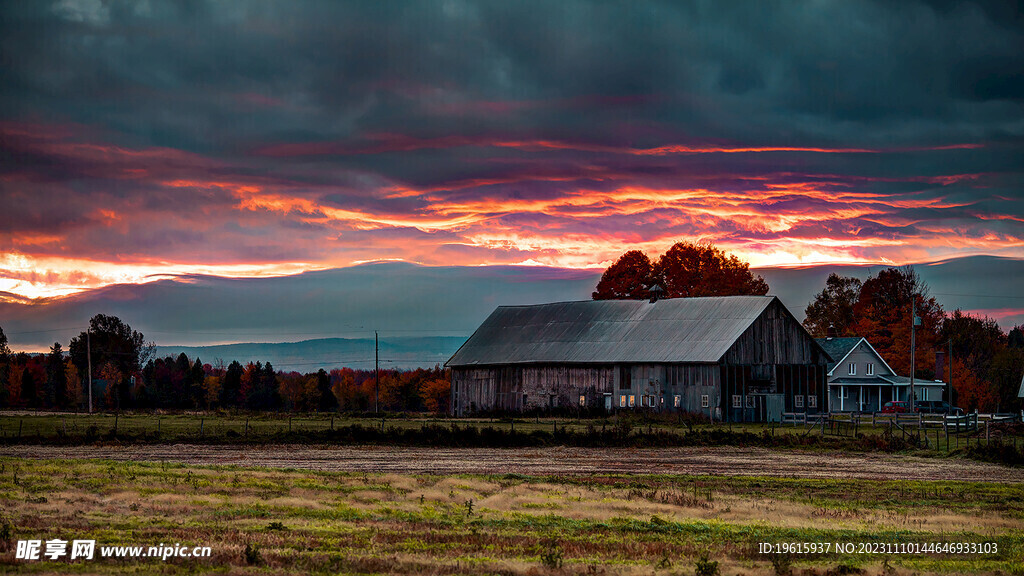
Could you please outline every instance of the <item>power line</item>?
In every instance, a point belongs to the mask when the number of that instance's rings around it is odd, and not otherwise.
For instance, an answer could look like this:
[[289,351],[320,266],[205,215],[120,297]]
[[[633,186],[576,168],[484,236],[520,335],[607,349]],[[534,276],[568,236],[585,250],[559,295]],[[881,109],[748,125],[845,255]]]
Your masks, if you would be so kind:
[[972,294],[943,293],[934,293],[929,291],[929,295],[946,296],[968,297],[975,298],[987,298],[1010,299],[1024,299],[1024,296],[1001,295],[999,296],[994,295]]

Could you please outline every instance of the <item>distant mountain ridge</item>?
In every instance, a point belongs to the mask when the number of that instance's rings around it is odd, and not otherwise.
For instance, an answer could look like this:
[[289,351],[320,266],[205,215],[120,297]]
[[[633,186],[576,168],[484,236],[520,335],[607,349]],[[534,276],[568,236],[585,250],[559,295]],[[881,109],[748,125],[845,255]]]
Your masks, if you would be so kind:
[[[345,358],[354,353],[362,368],[367,358],[365,345],[378,330],[382,340],[394,344],[395,365],[434,365],[456,340],[467,338],[498,305],[517,305],[589,299],[602,271],[522,266],[430,267],[393,261],[281,277],[240,279],[193,275],[139,285],[117,285],[43,303],[0,302],[0,322],[14,350],[43,351],[56,341],[64,346],[86,328],[89,318],[98,313],[116,315],[166,350],[194,349],[206,363],[236,353],[240,357],[271,361],[278,368],[313,366],[325,356]],[[996,318],[1004,329],[1024,322],[1024,259],[976,256],[914,266],[946,310],[958,308]],[[798,320],[831,271],[863,279],[885,266],[824,265],[795,268],[755,268]],[[206,349],[221,344],[291,341],[272,349]],[[319,340],[347,340],[347,345],[302,344]],[[419,353],[407,348],[419,339]]]
[[[336,338],[326,338],[280,343],[242,343],[206,346],[157,346],[157,357],[176,356],[183,352],[192,360],[198,357],[205,363],[213,364],[221,359],[225,365],[236,360],[243,364],[250,362],[270,362],[277,371],[314,372],[322,368],[329,370],[334,368],[345,367],[360,369],[374,369],[375,343],[373,338],[354,339]],[[411,369],[421,367],[427,368],[444,364],[465,341],[466,337],[434,336],[420,337],[390,337],[379,340],[380,365],[382,369]]]

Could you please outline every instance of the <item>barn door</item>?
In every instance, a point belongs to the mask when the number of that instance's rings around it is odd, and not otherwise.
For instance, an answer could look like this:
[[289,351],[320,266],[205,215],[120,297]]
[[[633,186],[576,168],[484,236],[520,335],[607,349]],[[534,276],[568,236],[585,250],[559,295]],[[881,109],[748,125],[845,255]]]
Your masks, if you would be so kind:
[[767,422],[781,422],[781,417],[784,410],[785,400],[784,401],[785,396],[782,394],[769,394],[765,396],[766,418]]

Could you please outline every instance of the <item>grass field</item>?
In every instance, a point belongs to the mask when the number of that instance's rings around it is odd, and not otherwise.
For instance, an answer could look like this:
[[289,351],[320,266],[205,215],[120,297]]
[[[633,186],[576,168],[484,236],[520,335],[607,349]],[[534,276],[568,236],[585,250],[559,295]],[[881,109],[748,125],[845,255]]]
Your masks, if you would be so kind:
[[[812,433],[820,435],[820,428],[810,429],[804,425],[792,425],[757,423],[687,423],[670,415],[646,416],[640,413],[602,418],[539,417],[497,418],[451,418],[414,415],[352,416],[348,415],[269,413],[240,414],[215,412],[207,413],[97,413],[93,414],[69,413],[0,412],[0,438],[9,441],[19,438],[31,441],[37,438],[82,437],[91,429],[97,437],[114,433],[127,437],[131,436],[157,438],[163,441],[193,441],[197,439],[233,442],[246,439],[255,442],[271,439],[284,434],[318,433],[353,425],[413,430],[429,425],[489,427],[504,431],[531,432],[552,432],[555,428],[582,433],[592,429],[614,429],[625,425],[635,432],[656,431],[680,433],[695,430],[725,430],[758,434],[768,431],[772,434],[806,436]],[[855,431],[861,435],[883,435],[889,428],[881,424],[877,426],[859,426]],[[1006,440],[1024,445],[1024,438],[1019,434],[1006,433]],[[945,450],[945,439],[940,430],[940,443]],[[999,427],[999,434],[1013,428]],[[966,444],[967,434],[961,434],[960,439]],[[937,431],[930,430],[929,439]]]
[[844,427],[842,435],[803,425],[694,423],[669,415],[621,414],[605,418],[466,418],[452,419],[414,415],[352,416],[324,414],[142,413],[71,414],[0,412],[0,446],[35,445],[150,444],[266,445],[275,444],[388,445],[445,447],[489,447],[566,446],[615,447],[758,446],[768,448],[793,448],[815,451],[895,452],[928,456],[963,457],[1024,467],[1024,424],[1001,424],[969,433],[954,434],[938,429],[896,429],[887,425]]
[[[291,573],[530,574],[694,574],[703,555],[723,574],[880,574],[1024,574],[1024,488],[1019,484],[852,480],[819,480],[753,477],[633,475],[549,476],[489,475],[422,475],[323,472],[88,460],[39,460],[2,457],[0,461],[0,566],[7,572],[44,573]],[[209,545],[213,555],[202,559],[77,560],[73,563],[13,560],[14,541],[33,538],[96,539],[99,545]],[[832,552],[806,555],[759,555],[758,542],[889,543],[996,542],[999,553],[978,555],[914,554],[885,556]]]

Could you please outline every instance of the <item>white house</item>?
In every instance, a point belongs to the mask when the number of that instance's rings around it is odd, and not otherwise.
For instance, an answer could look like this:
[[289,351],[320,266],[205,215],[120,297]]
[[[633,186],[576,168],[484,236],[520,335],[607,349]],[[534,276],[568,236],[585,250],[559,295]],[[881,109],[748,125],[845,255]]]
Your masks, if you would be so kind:
[[[833,412],[865,412],[880,411],[886,402],[897,400],[908,400],[911,378],[897,375],[865,338],[861,337],[817,338],[818,342],[836,362],[828,364],[829,410]],[[944,401],[945,381],[914,379],[915,400]]]

